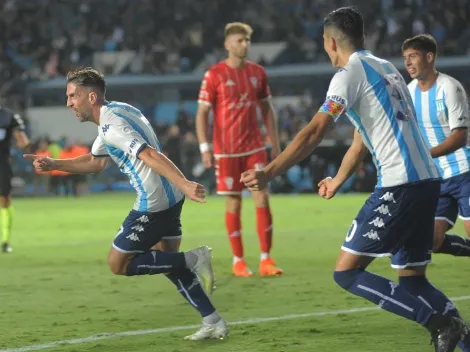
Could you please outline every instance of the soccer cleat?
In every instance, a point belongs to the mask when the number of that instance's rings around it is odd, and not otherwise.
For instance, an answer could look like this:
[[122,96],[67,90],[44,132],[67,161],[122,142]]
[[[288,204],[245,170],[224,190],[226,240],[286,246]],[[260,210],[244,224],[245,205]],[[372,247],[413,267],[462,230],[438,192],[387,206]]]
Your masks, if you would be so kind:
[[249,269],[245,261],[246,260],[238,260],[233,266],[232,271],[234,276],[241,277],[249,277],[253,275],[252,271]]
[[279,276],[283,274],[283,270],[280,268],[276,267],[276,265],[273,259],[271,258],[267,258],[260,261],[259,271],[261,276]]
[[191,340],[196,341],[210,339],[223,339],[229,337],[229,328],[227,324],[224,319],[220,319],[220,321],[214,324],[210,324],[202,323],[201,328],[193,334],[189,335],[184,338],[186,340]]
[[434,348],[435,352],[450,352],[454,351],[459,341],[465,339],[469,332],[468,328],[462,320],[457,318],[438,314],[432,316],[427,326],[428,329],[431,333],[431,343],[434,344]]
[[2,245],[2,252],[5,253],[10,253],[12,252],[12,248],[9,246],[8,242],[4,242]]
[[198,278],[203,288],[207,294],[211,295],[216,286],[214,284],[215,280],[214,273],[212,267],[212,263],[211,250],[208,246],[203,246],[190,251],[189,251],[197,256],[197,260],[195,265],[191,269],[195,274]]

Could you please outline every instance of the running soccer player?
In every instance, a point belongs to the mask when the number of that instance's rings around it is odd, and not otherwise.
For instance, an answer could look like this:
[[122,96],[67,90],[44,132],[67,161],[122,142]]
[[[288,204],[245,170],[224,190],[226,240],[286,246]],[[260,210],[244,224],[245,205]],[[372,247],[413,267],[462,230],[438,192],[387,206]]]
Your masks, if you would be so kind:
[[[267,153],[258,120],[257,110],[259,106],[267,133],[272,145],[271,155],[273,159],[280,151],[275,114],[271,101],[271,95],[267,77],[264,68],[246,59],[250,43],[252,28],[247,24],[235,22],[227,24],[225,28],[225,48],[228,52],[228,58],[210,68],[206,73],[202,82],[198,100],[199,104],[197,115],[196,129],[204,165],[208,168],[215,166],[217,185],[217,194],[226,195],[226,204],[225,223],[233,254],[233,275],[241,277],[253,276],[245,260],[242,238],[241,213],[243,183],[239,182],[241,173],[248,168],[262,169],[267,163]],[[259,273],[263,276],[276,276],[282,274],[282,270],[278,268],[271,256],[273,225],[268,190],[252,194],[256,209],[257,229],[261,250]],[[213,150],[209,142],[208,119],[211,108],[213,111]]]
[[[420,134],[411,100],[404,79],[392,64],[364,50],[364,25],[362,16],[354,7],[343,7],[332,12],[324,19],[324,47],[333,65],[339,69],[331,81],[326,100],[309,124],[299,132],[283,153],[262,170],[249,170],[243,173],[241,179],[250,190],[257,191],[265,188],[269,179],[281,174],[310,154],[321,141],[326,131],[344,114],[350,119],[356,129],[353,142],[345,156],[336,176],[319,182],[319,194],[326,199],[332,198],[340,187],[353,173],[368,149],[373,156],[378,172],[378,182],[375,190],[359,212],[349,230],[336,263],[334,279],[338,285],[351,293],[373,302],[383,309],[416,322],[429,329],[437,352],[453,351],[459,340],[466,337],[468,330],[451,301],[426,279],[426,267],[431,259],[433,237],[434,217],[440,186],[439,175],[423,139]],[[365,270],[376,257],[392,256],[392,267],[398,270],[399,283],[394,282]]]
[[470,149],[467,145],[467,137],[470,118],[465,90],[457,80],[436,70],[435,63],[438,49],[436,41],[431,35],[423,34],[405,40],[402,47],[402,52],[405,62],[405,66],[412,80],[408,86],[415,108],[421,132],[443,180],[441,184],[440,195],[435,216],[434,237],[434,252],[451,254],[455,256],[470,256],[470,240],[453,234],[445,234],[454,226],[458,215],[463,221],[466,232],[470,237]]
[[[39,171],[61,170],[71,173],[96,173],[102,171],[109,159],[113,160],[128,178],[138,194],[133,208],[123,223],[113,242],[108,258],[108,264],[113,274],[126,276],[164,274],[174,283],[181,294],[202,316],[202,327],[194,334],[185,339],[196,340],[227,337],[229,333],[228,327],[223,319],[217,312],[201,286],[200,281],[208,294],[212,293],[214,281],[209,247],[202,247],[183,253],[178,252],[182,236],[180,216],[185,196],[196,202],[205,203],[205,191],[202,185],[188,181],[169,159],[162,154],[159,142],[151,126],[139,110],[128,104],[117,102],[108,102],[105,97],[106,83],[102,74],[91,68],[84,68],[67,73],[67,106],[74,111],[80,122],[90,121],[98,125],[98,136],[93,144],[91,153],[71,159],[55,159],[30,155],[24,157],[34,159],[34,166]],[[154,246],[160,250],[151,250]]]
[[11,182],[13,175],[10,163],[10,150],[12,137],[14,137],[19,148],[24,150],[30,146],[30,142],[28,137],[25,132],[25,127],[24,122],[20,115],[14,113],[6,107],[0,106],[0,206],[2,242],[2,253],[9,253],[13,250],[10,245],[11,233],[13,218],[13,210],[11,198]]

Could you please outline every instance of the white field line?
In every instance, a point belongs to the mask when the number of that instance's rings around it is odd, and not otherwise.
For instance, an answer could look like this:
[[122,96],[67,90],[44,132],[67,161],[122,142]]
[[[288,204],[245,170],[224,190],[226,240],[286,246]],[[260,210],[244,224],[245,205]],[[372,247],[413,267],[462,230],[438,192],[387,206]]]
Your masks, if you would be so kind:
[[[21,352],[36,351],[66,345],[71,345],[80,344],[121,337],[154,334],[158,334],[185,330],[196,329],[200,327],[200,325],[185,325],[183,326],[176,326],[164,328],[131,331],[116,333],[103,333],[83,338],[78,338],[66,340],[62,340],[43,344],[32,345],[21,347],[0,350],[0,352]],[[363,308],[358,308],[309,313],[301,314],[295,314],[272,317],[260,318],[251,318],[251,319],[229,322],[229,326],[240,325],[255,324],[269,322],[295,319],[311,317],[317,317],[330,315],[347,314],[352,314],[362,312],[379,310],[379,307],[365,307]],[[452,301],[459,301],[470,300],[470,296],[461,296],[459,297],[451,298]]]

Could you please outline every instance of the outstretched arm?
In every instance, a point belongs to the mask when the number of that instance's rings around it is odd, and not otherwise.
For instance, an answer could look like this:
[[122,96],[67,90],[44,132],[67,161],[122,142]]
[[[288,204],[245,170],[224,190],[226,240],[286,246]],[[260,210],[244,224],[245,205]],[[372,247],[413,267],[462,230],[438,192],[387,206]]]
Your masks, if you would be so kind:
[[90,153],[71,159],[54,159],[47,157],[39,156],[32,154],[24,154],[25,158],[33,160],[33,166],[39,171],[47,171],[58,170],[78,174],[88,174],[101,172],[105,168],[109,157],[95,157]]

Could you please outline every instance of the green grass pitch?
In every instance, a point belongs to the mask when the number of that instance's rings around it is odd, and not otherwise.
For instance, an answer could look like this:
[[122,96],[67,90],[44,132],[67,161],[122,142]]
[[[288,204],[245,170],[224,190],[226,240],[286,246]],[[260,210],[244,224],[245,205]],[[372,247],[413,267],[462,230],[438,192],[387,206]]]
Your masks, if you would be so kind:
[[[274,352],[289,351],[344,351],[353,352],[376,351],[406,351],[419,352],[432,351],[427,332],[419,326],[377,309],[351,313],[331,314],[332,311],[374,307],[373,305],[349,294],[335,285],[332,275],[337,254],[351,222],[367,195],[340,196],[330,201],[311,196],[273,196],[272,201],[274,220],[274,257],[286,274],[279,278],[232,278],[231,273],[231,254],[225,232],[223,198],[211,197],[204,206],[186,201],[183,212],[183,250],[204,244],[213,248],[214,266],[217,277],[217,289],[212,298],[219,311],[229,322],[260,318],[320,312],[331,312],[325,316],[311,316],[235,325],[231,326],[231,336],[228,340],[193,343],[181,339],[194,329],[107,338],[101,340],[41,349],[49,352],[94,351],[104,352],[137,351],[141,352],[226,351]],[[169,280],[162,276],[116,277],[109,272],[106,261],[111,242],[133,203],[134,197],[131,193],[87,196],[79,199],[14,199],[15,213],[12,247],[13,253],[0,256],[0,351],[29,351],[22,347],[107,333],[115,333],[200,324],[200,317],[181,297]],[[435,254],[429,273],[431,280],[452,298],[470,295],[469,283],[470,272],[468,259]],[[243,205],[243,235],[247,260],[253,271],[257,270],[259,251],[252,200],[246,198]],[[370,269],[391,278],[396,278],[387,259],[378,259]],[[464,317],[470,317],[470,296],[456,302]],[[463,234],[463,227],[459,223],[455,232]]]

